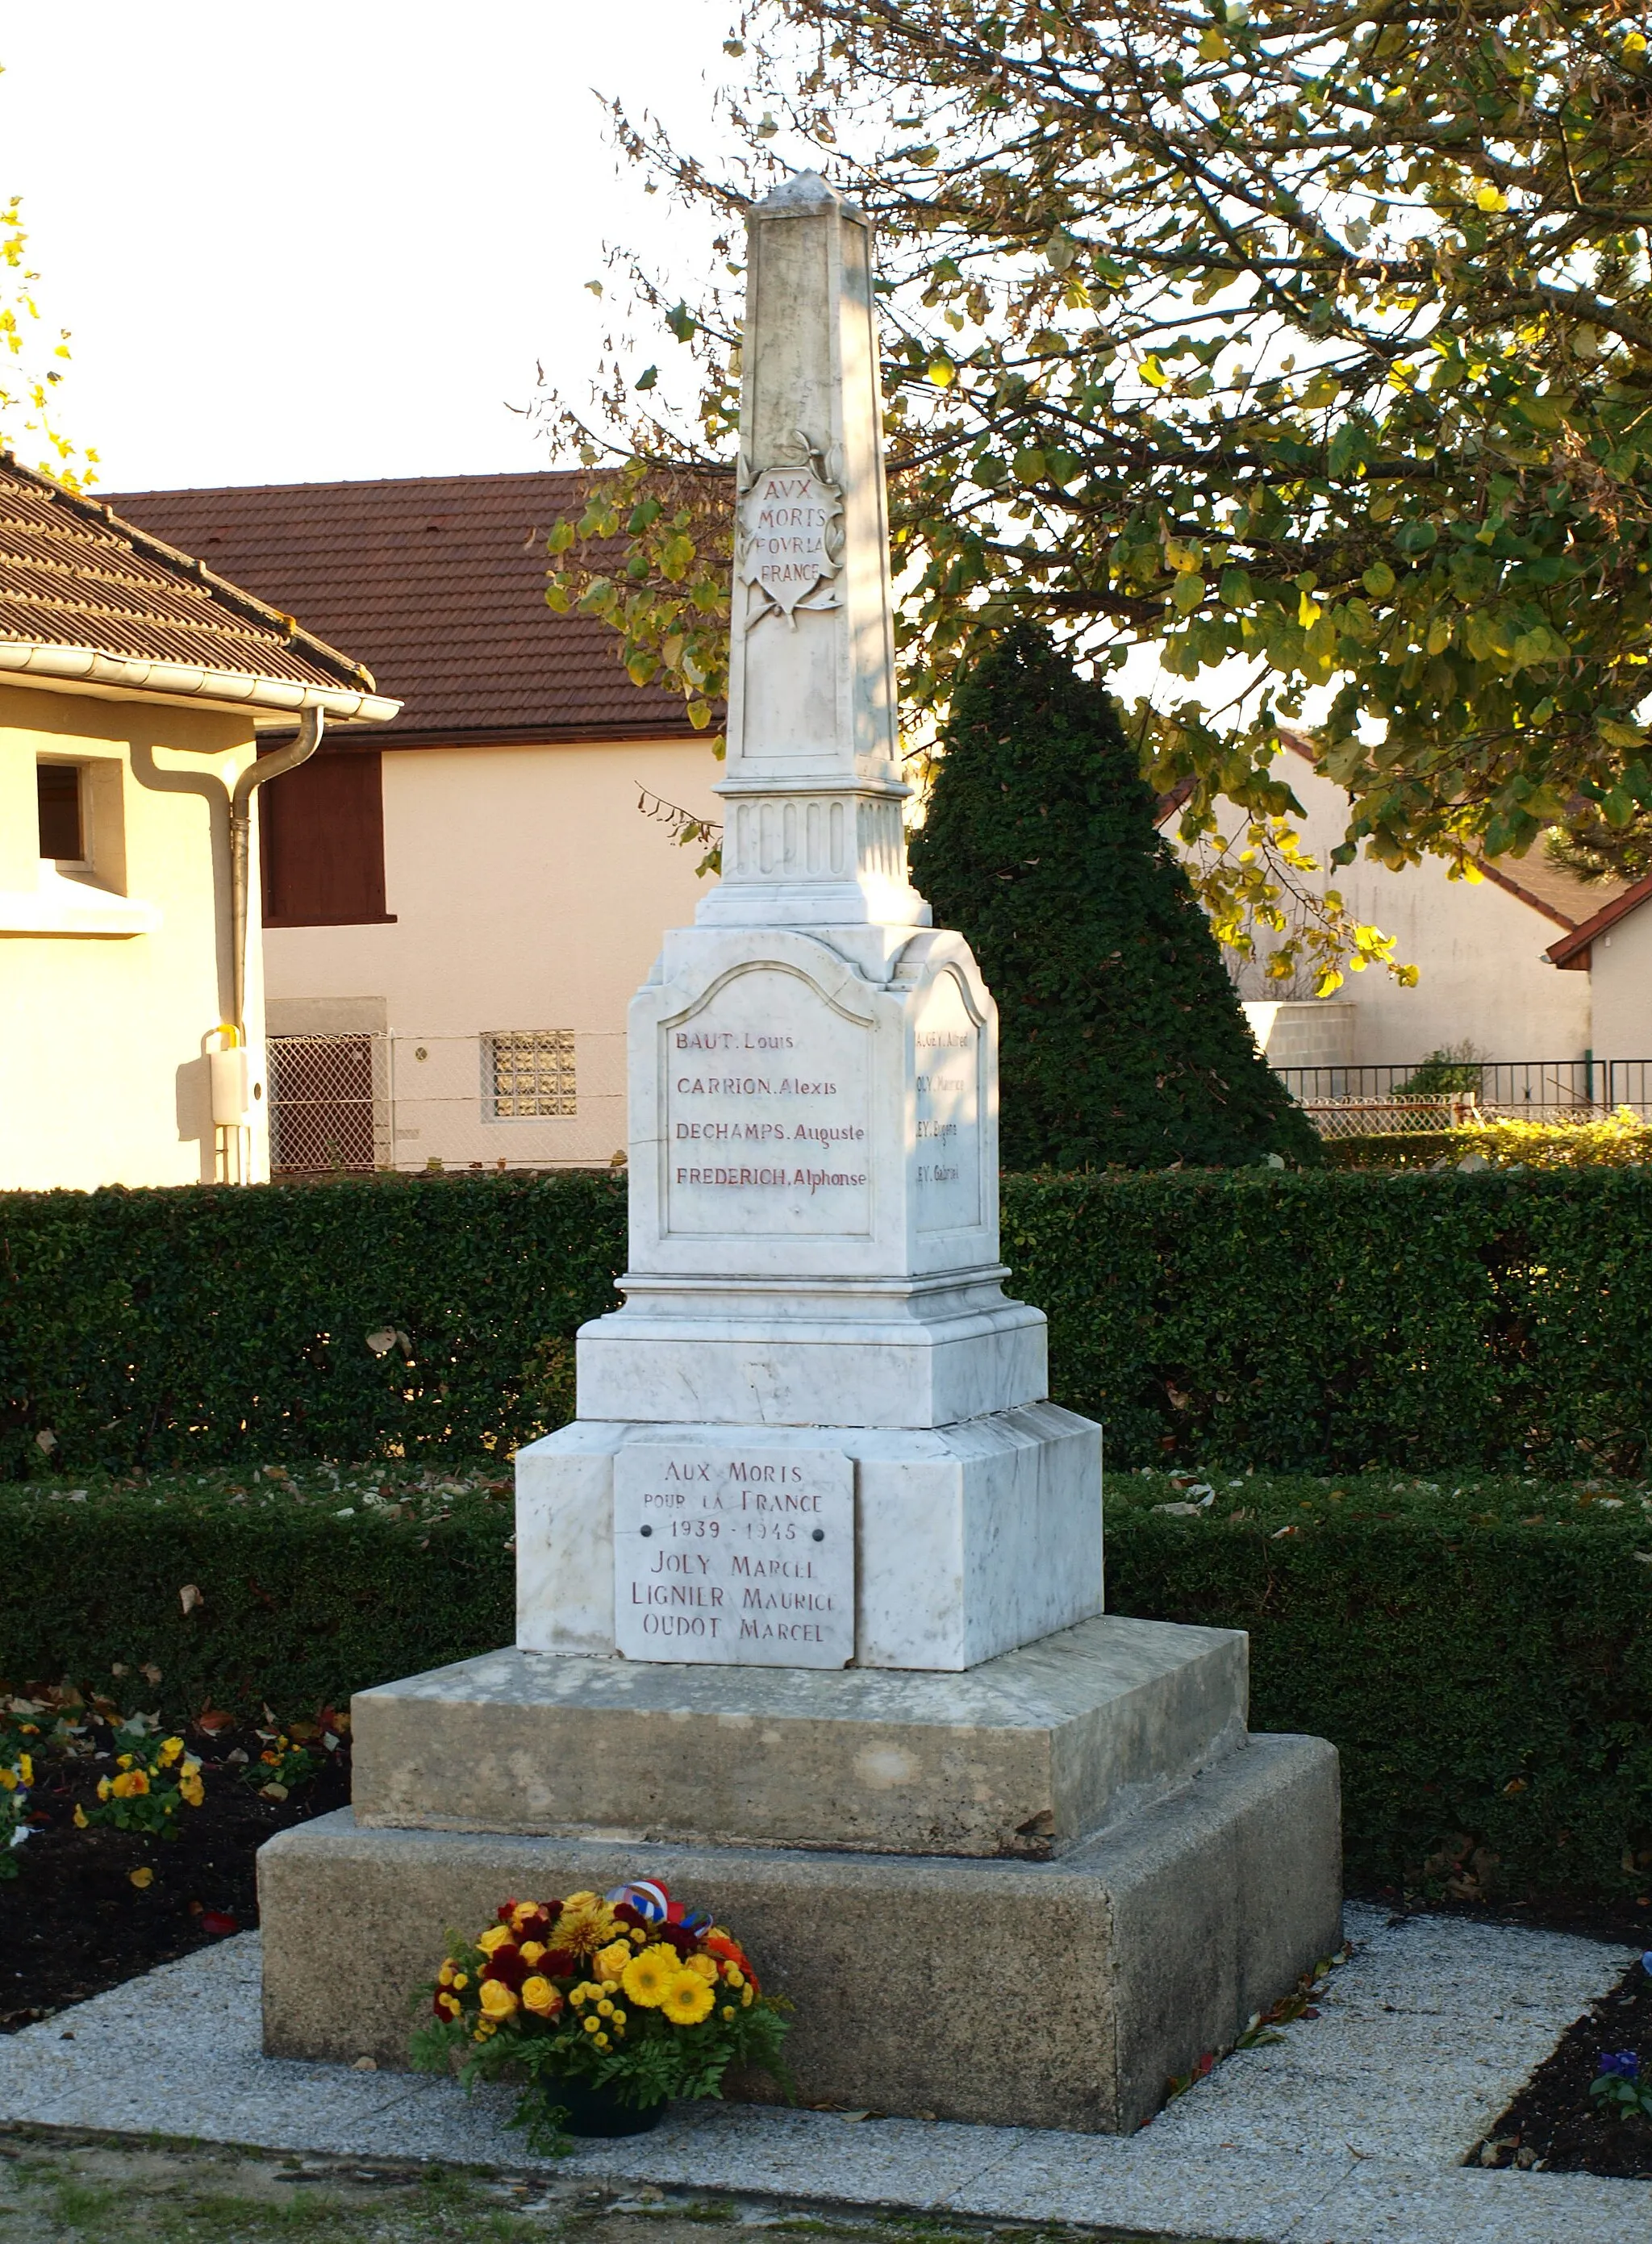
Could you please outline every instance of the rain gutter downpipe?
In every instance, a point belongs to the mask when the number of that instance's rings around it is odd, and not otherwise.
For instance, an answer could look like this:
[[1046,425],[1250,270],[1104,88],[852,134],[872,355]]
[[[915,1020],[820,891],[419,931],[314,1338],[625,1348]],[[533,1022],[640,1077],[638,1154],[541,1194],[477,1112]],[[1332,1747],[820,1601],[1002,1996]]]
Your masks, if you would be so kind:
[[299,733],[288,746],[254,760],[240,775],[233,793],[230,814],[233,979],[233,1024],[243,1044],[247,1042],[244,1016],[249,893],[252,798],[258,787],[295,768],[313,756],[322,740],[325,720],[322,707],[312,706],[302,712]]

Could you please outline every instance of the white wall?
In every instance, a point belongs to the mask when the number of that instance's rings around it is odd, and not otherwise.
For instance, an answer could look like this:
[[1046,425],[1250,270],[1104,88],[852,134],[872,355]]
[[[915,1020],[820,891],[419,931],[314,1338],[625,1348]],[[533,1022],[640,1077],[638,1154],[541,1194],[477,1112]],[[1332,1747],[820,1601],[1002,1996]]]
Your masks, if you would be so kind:
[[[265,940],[271,1033],[389,1029],[395,1078],[398,1165],[606,1163],[626,1145],[624,1034],[627,1004],[656,956],[666,928],[689,923],[711,881],[694,878],[704,845],[675,846],[666,828],[638,812],[638,786],[720,823],[721,807],[710,788],[721,770],[704,740],[643,743],[387,750],[383,756],[387,907],[395,925],[268,929]],[[577,1035],[577,1115],[497,1123],[484,1119],[477,1037],[479,1031],[571,1030]]]
[[[1543,954],[1565,931],[1559,923],[1490,881],[1453,882],[1435,859],[1396,873],[1363,856],[1346,868],[1332,868],[1330,856],[1347,825],[1346,796],[1289,749],[1278,767],[1307,812],[1297,829],[1322,869],[1315,885],[1337,889],[1354,917],[1395,938],[1395,958],[1420,969],[1418,986],[1403,988],[1378,967],[1347,974],[1335,1001],[1354,1006],[1352,1059],[1364,1064],[1408,1063],[1467,1040],[1491,1058],[1574,1059],[1591,1046],[1605,1054],[1608,1044],[1597,1024],[1591,1031],[1590,977],[1554,968]],[[1263,998],[1267,987],[1253,972],[1241,981],[1244,997]],[[1265,953],[1270,937],[1258,930],[1258,953]]]
[[1590,944],[1592,965],[1587,976],[1564,975],[1562,979],[1589,979],[1592,983],[1596,1049],[1604,1058],[1652,1060],[1652,909],[1643,903]]

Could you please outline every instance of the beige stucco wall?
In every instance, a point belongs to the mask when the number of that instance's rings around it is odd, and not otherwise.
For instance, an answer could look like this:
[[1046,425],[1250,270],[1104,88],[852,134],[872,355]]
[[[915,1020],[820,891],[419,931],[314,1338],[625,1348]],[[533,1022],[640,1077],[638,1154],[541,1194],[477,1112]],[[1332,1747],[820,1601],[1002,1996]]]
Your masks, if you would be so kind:
[[[1561,979],[1584,979],[1592,982],[1595,1049],[1604,1058],[1639,1060],[1652,1060],[1652,908],[1643,903],[1590,945],[1591,968],[1587,975],[1564,974]],[[1642,1089],[1637,1078],[1636,1096]]]
[[[0,1188],[197,1183],[223,1173],[224,1133],[214,1132],[202,1041],[232,1004],[227,805],[235,778],[253,754],[251,716],[0,685]],[[41,758],[82,763],[90,776],[91,869],[62,875],[39,861],[35,766]],[[255,889],[248,946],[248,1020],[255,1031],[263,1013]],[[252,1179],[268,1173],[262,1098],[241,1151]],[[75,932],[16,932],[30,917],[76,927]],[[262,1045],[254,1044],[252,1074],[262,1084]]]
[[[1489,1058],[1571,1059],[1608,1049],[1598,1023],[1591,1034],[1590,976],[1556,970],[1543,954],[1565,931],[1560,924],[1488,880],[1452,882],[1438,860],[1395,872],[1364,857],[1346,868],[1330,868],[1330,855],[1347,825],[1346,797],[1293,752],[1284,753],[1279,767],[1308,814],[1297,828],[1323,869],[1315,884],[1337,889],[1359,923],[1375,924],[1395,940],[1395,956],[1420,969],[1418,986],[1405,989],[1378,967],[1348,974],[1335,999],[1354,1007],[1351,1059],[1363,1064],[1407,1064],[1467,1040]],[[1247,974],[1241,985],[1246,998],[1270,994],[1259,975]],[[1264,953],[1271,938],[1259,930],[1258,950]]]
[[[703,846],[681,847],[637,808],[640,785],[699,815],[721,821],[712,785],[721,771],[705,740],[396,750],[387,743],[383,763],[388,925],[270,929],[264,937],[271,1034],[388,1031],[398,1166],[605,1164],[626,1146],[625,1026],[627,1003],[652,965],[666,928],[688,923],[711,882],[694,877]],[[577,1114],[500,1122],[484,1118],[478,1037],[484,1031],[559,1030],[575,1032]]]

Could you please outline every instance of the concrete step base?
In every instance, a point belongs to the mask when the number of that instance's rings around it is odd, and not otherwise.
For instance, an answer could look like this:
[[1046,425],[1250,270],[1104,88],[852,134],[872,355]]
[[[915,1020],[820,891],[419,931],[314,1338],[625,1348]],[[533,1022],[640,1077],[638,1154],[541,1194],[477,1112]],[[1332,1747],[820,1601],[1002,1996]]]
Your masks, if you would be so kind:
[[[748,1946],[768,1988],[796,2005],[788,2051],[802,2099],[890,2113],[1103,2133],[1130,2132],[1159,2105],[1168,2078],[1224,2047],[1339,1940],[1341,1882],[1337,1754],[1322,1740],[1263,1735],[1165,1800],[1052,1863],[361,1828],[349,1809],[297,1827],[266,1843],[258,1858],[264,1967],[264,2048],[271,2057],[406,2064],[409,1991],[435,1972],[447,1928],[481,1929],[505,1897],[546,1898],[647,1876],[711,1911]],[[753,2101],[774,2097],[762,2079],[730,2086]]]
[[1242,1632],[1101,1615],[959,1673],[699,1666],[550,1656],[510,1649],[357,1693],[352,1701],[354,1809],[361,1825],[679,1842],[1051,1858],[1166,1795],[1245,1743],[1248,1640]]

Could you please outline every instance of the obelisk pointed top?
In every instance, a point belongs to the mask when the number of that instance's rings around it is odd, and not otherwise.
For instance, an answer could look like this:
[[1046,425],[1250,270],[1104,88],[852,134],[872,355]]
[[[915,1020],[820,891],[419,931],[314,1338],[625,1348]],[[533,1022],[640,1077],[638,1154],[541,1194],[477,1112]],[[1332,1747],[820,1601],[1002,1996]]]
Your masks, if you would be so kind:
[[797,214],[832,211],[864,225],[870,223],[861,208],[819,173],[811,170],[796,172],[781,182],[753,208],[754,213],[764,216]]
[[700,903],[701,925],[910,927],[928,923],[928,909],[908,881],[900,806],[905,795],[896,718],[892,619],[871,222],[818,172],[790,176],[748,209],[726,773],[717,789],[728,801],[720,885]]

